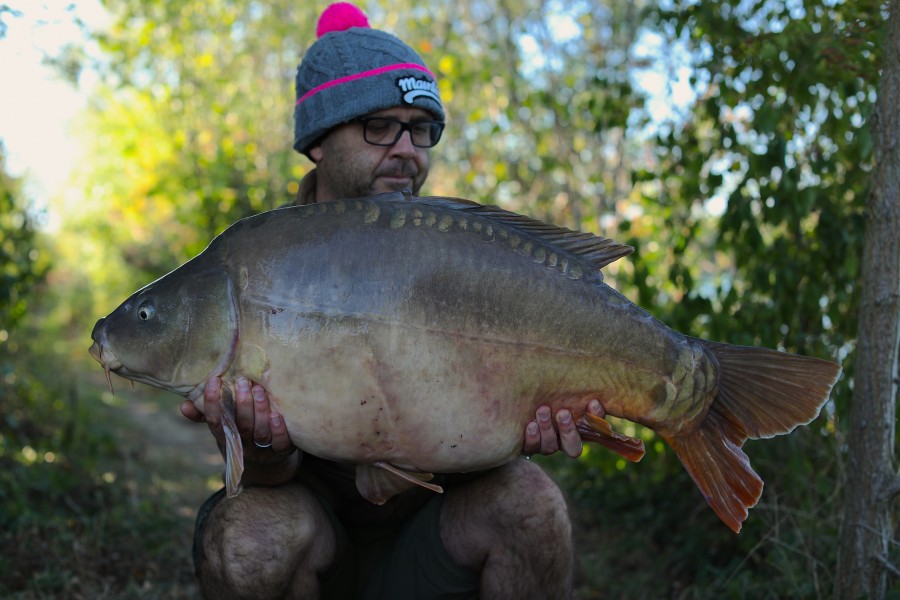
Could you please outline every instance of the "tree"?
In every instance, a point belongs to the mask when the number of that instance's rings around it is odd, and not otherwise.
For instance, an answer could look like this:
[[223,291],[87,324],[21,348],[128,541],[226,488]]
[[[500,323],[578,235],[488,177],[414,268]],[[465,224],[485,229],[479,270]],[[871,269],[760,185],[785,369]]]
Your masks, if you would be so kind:
[[883,598],[887,594],[889,576],[897,577],[900,572],[890,561],[890,548],[896,523],[892,509],[900,488],[895,459],[895,415],[898,385],[898,349],[900,345],[900,116],[897,109],[900,104],[900,1],[894,0],[891,5],[877,104],[870,125],[874,143],[875,168],[866,208],[866,232],[862,262],[862,294],[860,306],[855,383],[849,416],[847,483],[844,503],[836,594],[838,599]]

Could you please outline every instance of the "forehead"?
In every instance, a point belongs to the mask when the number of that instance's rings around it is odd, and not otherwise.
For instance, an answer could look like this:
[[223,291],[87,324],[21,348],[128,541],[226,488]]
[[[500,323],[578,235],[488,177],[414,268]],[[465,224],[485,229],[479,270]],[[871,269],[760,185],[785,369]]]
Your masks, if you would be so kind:
[[388,109],[370,113],[365,116],[370,117],[388,117],[398,119],[403,121],[422,120],[433,120],[434,118],[432,114],[420,108],[408,107],[393,107]]

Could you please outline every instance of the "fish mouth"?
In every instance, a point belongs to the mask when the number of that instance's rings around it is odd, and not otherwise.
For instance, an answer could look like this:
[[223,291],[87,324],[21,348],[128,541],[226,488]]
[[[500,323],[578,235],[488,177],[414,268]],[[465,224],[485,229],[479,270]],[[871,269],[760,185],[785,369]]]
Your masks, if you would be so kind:
[[100,363],[104,370],[111,394],[114,390],[111,377],[111,373],[121,369],[123,365],[121,361],[110,348],[106,335],[105,319],[100,319],[95,326],[92,333],[93,342],[88,351],[91,356]]
[[89,349],[90,355],[96,360],[108,371],[117,369],[121,367],[122,363],[112,350],[107,338],[106,323],[106,318],[101,318],[96,324],[91,335],[93,343]]
[[94,341],[89,350],[90,355],[101,364],[106,371],[115,371],[122,367],[122,363],[109,347],[95,341]]

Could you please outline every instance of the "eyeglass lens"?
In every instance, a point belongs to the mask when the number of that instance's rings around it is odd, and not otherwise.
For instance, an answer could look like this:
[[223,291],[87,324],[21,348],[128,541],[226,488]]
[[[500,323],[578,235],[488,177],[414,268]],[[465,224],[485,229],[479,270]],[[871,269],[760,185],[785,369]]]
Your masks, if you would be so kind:
[[404,131],[409,131],[413,145],[418,147],[427,148],[432,147],[437,144],[440,139],[444,124],[437,121],[418,121],[409,123],[387,118],[367,118],[359,120],[363,124],[365,141],[373,145],[390,146],[398,141]]

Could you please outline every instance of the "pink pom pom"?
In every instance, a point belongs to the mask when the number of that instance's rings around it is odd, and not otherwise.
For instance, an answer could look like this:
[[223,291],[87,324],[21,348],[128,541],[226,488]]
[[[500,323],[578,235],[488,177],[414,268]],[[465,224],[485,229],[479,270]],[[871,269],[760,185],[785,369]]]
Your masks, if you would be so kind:
[[330,5],[324,10],[318,22],[316,32],[318,38],[327,33],[343,31],[353,27],[369,28],[370,25],[364,12],[352,4],[345,2],[338,2]]

